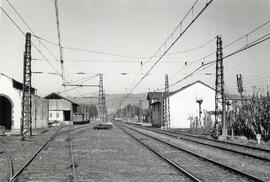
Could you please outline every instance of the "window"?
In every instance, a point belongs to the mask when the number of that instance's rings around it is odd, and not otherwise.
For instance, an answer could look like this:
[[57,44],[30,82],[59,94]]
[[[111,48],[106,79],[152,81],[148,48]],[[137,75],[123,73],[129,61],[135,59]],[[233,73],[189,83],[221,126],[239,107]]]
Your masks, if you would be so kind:
[[56,118],[59,118],[59,113],[56,113]]
[[49,117],[52,118],[52,114],[51,112]]

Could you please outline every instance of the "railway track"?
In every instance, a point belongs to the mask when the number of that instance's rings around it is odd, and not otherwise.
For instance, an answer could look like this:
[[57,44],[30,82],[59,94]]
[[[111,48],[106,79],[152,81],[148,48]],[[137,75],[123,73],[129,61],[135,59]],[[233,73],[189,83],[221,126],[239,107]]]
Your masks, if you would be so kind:
[[[8,150],[4,145],[3,141],[0,140],[0,144],[6,154],[6,160],[9,167],[9,171],[5,171],[5,181],[11,181],[9,182],[18,181],[28,181],[28,176],[31,176],[31,170],[35,170],[40,171],[52,168],[51,164],[49,162],[47,167],[41,166],[41,164],[38,164],[42,158],[47,159],[48,163],[53,152],[48,152],[48,145],[55,141],[59,141],[53,146],[58,146],[59,153],[65,152],[63,150],[64,146],[61,146],[61,143],[65,143],[67,149],[66,153],[72,163],[70,164],[69,160],[64,160],[69,162],[69,166],[72,170],[72,174],[68,175],[67,178],[60,177],[40,176],[41,177],[35,176],[35,180],[47,180],[51,179],[54,180],[77,181],[76,172],[76,167],[74,155],[73,148],[71,133],[80,131],[94,126],[92,125],[83,126],[73,127],[61,127],[55,131],[52,135],[47,138],[45,142],[40,145],[36,151],[25,161],[23,163],[14,174],[14,167],[13,160],[11,154]],[[60,155],[59,160],[63,159]],[[56,155],[55,161],[57,161],[57,157]],[[24,173],[28,173],[25,176]],[[37,165],[32,163],[37,163]],[[64,174],[65,176],[68,172]],[[1,153],[0,156],[1,158]],[[3,168],[4,169],[7,167]]]
[[63,127],[60,128],[54,132],[52,136],[51,136],[39,147],[37,151],[35,151],[33,155],[26,161],[14,175],[13,174],[9,180],[11,182],[12,182],[18,179],[18,178],[25,170],[36,157],[49,142],[54,138]]
[[150,150],[166,161],[180,172],[186,175],[190,180],[195,181],[265,181],[259,177],[252,175],[233,167],[231,167],[221,162],[216,161],[179,146],[169,141],[154,136],[141,131],[133,127],[128,126],[124,125],[117,125],[129,135],[145,146]]
[[165,130],[152,128],[135,125],[133,126],[151,131],[165,135],[171,137],[191,142],[203,145],[208,146],[219,149],[242,155],[256,159],[258,159],[265,162],[270,162],[270,150],[261,148],[255,147],[239,144],[237,144],[229,142],[214,140],[215,139],[204,138],[199,136],[187,134],[188,133],[177,132],[169,130]]
[[72,138],[70,134],[70,132],[71,128],[68,132],[68,137],[69,147],[71,159],[72,167],[73,181],[76,182],[77,182],[76,168],[75,159],[74,153],[73,149]]
[[[13,164],[12,159],[12,157],[9,151],[5,145],[5,144],[1,139],[0,142],[0,148],[1,146],[0,155],[0,165],[1,163],[0,168],[1,168],[0,177],[0,181],[4,180],[8,181],[8,179],[9,179],[13,176],[14,172]],[[6,157],[3,156],[5,155]],[[6,168],[6,172],[5,170]]]

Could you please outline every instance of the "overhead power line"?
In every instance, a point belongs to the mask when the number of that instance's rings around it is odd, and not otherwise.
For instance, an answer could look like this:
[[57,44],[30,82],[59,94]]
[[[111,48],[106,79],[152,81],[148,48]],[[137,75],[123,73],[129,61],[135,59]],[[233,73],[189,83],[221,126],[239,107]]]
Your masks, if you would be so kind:
[[[152,60],[152,59],[156,59],[156,60],[152,66],[150,68],[141,78],[134,87],[130,90],[126,96],[126,99],[137,87],[148,75],[155,67],[167,53],[174,45],[183,35],[198,18],[213,1],[214,0],[210,0],[210,1],[205,3],[205,4],[199,11],[194,18],[194,9],[199,1],[200,0],[196,0],[192,6],[181,21],[180,22],[169,36],[165,41],[154,54],[152,57],[145,62],[146,63]],[[189,15],[193,19],[187,25],[183,30],[182,24],[185,23],[185,22]],[[121,106],[125,99],[124,98],[120,105]],[[161,56],[156,56],[156,55],[160,55]]]
[[[108,55],[113,56],[126,58],[135,59],[140,59],[140,60],[144,59],[148,59],[154,57],[152,56],[145,56],[141,57],[137,56],[133,56],[121,54],[108,52],[100,51],[91,50],[87,49],[73,47],[67,46],[63,46],[62,44],[62,48],[65,49],[75,51],[91,53],[104,55]],[[186,50],[177,51],[170,53],[166,54],[169,55],[173,55],[182,54],[195,51],[196,50],[201,49],[216,39],[214,38],[211,39],[201,45],[192,48],[184,49]],[[36,35],[33,35],[37,38],[41,40],[56,46],[60,46],[57,43],[47,39],[40,37]],[[156,57],[160,56],[162,55],[156,55]],[[136,62],[142,62],[140,61],[133,61]],[[146,62],[142,64],[146,64],[148,62]],[[66,58],[65,61],[67,61]]]
[[[270,20],[267,20],[266,22],[259,26],[242,36],[232,41],[228,44],[223,47],[223,50],[227,49],[236,43],[244,39],[245,39],[246,39],[246,45],[242,48],[244,48],[248,46],[248,41],[246,38],[248,37],[257,31],[261,29],[270,23]],[[214,51],[209,54],[205,56],[203,56],[203,57],[191,62],[191,64],[186,65],[188,66],[194,63],[205,60],[205,58],[209,57],[213,55],[215,55],[216,51]],[[178,70],[176,74],[185,69],[187,67],[185,66],[183,67],[179,70]],[[209,66],[210,65],[204,64],[203,66],[203,64],[198,68],[201,68],[205,66]],[[256,40],[257,41],[258,41],[268,35],[267,33],[266,35]],[[226,55],[229,57],[233,55],[234,54],[238,53],[236,52],[235,53],[231,53],[233,54],[231,55]],[[241,52],[243,50],[237,50]],[[181,79],[180,82],[182,81]],[[213,60],[212,62],[214,62]],[[177,83],[179,83],[178,81]]]
[[[190,48],[183,50],[173,52],[165,54],[167,55],[165,56],[174,55],[183,54],[195,51],[201,49],[215,40],[216,39],[215,37],[198,46],[191,48]],[[145,57],[141,57],[141,59],[145,59],[149,58],[147,59],[154,57],[152,56],[149,56]],[[150,60],[145,62],[142,64],[147,64]],[[156,55],[155,57],[162,56],[160,55]]]
[[[29,25],[27,22],[18,11],[13,4],[11,4],[9,0],[6,0],[10,6],[21,20],[27,27],[30,31],[31,32],[33,37],[37,38],[37,36],[36,36],[34,31],[33,30]],[[44,42],[42,42],[38,39],[37,39],[42,46],[56,59],[58,58],[52,53],[53,52],[49,50],[47,46],[42,43]],[[18,26],[17,28],[19,28]],[[23,32],[22,30],[21,32]]]
[[[31,33],[35,34],[31,27],[29,25],[26,21],[17,10],[15,7],[15,6],[12,5],[9,0],[6,0],[11,7],[23,22],[28,28],[31,32]],[[55,67],[49,60],[36,45],[32,42],[31,43],[34,47],[40,54],[43,58],[43,59],[47,61],[52,68],[57,72],[60,77],[61,75]],[[0,7],[1,9],[8,18],[16,27],[25,37],[25,33],[7,12],[1,7]],[[50,51],[46,45],[44,45],[40,40],[39,42],[52,56],[56,59],[57,59],[55,55]]]
[[56,19],[57,31],[58,39],[59,53],[61,66],[62,80],[64,83],[64,68],[63,53],[63,49],[61,43],[61,34],[60,30],[59,15],[58,0],[54,0],[55,6]]
[[[106,60],[90,59],[65,59],[65,62],[80,62],[97,63],[128,63],[126,64],[133,63],[140,64],[143,62],[139,60],[138,61],[132,60],[134,61],[122,60]],[[179,61],[169,61],[163,62],[161,63],[168,64],[182,64],[188,61],[181,60]],[[35,60],[42,61],[44,60],[40,58],[34,58],[31,60]],[[57,59],[50,59],[50,61],[60,61]],[[175,60],[177,60],[176,58]]]
[[[36,38],[37,38],[37,39],[42,46],[47,50],[50,55],[55,58],[55,60],[59,61],[55,55],[39,38],[27,22],[15,7],[9,0],[6,0],[10,6],[21,20],[31,32],[33,34],[32,36]],[[72,80],[69,75],[67,75],[70,79],[71,80]],[[60,75],[58,75],[62,77],[63,73]],[[60,62],[61,60],[61,55],[60,57]],[[48,60],[49,62],[49,59]]]
[[[117,53],[108,52],[102,51],[98,51],[86,49],[73,47],[69,46],[63,46],[62,44],[62,48],[65,49],[75,51],[90,53],[105,55],[120,57],[126,58],[137,59],[141,59],[141,57],[135,56],[126,55]],[[54,42],[44,38],[37,36],[35,36],[39,39],[46,42],[56,46],[58,46],[58,44]]]
[[[270,33],[265,34],[267,35],[262,36],[254,41],[251,42],[242,47],[237,50],[234,51],[223,57],[223,60],[228,58],[236,54],[253,47],[269,39],[270,39]],[[216,60],[214,60],[200,66],[194,70],[186,76],[183,78],[170,85],[169,87],[171,87],[185,80],[189,77],[193,75],[197,72],[201,70],[204,68],[214,65]],[[166,88],[161,89],[163,90]]]
[[71,88],[67,89],[66,89],[62,91],[59,90],[58,93],[61,93],[73,90],[79,88],[81,88],[84,83],[86,83],[86,82],[91,80],[99,76],[99,74],[94,74],[96,75],[91,75],[91,76],[87,78],[82,81],[78,82],[79,83]]

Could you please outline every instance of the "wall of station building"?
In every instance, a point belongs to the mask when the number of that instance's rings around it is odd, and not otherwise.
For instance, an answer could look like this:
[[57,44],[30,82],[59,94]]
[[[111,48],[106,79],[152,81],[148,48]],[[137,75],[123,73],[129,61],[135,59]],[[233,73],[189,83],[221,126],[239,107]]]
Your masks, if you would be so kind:
[[203,100],[202,101],[201,108],[202,114],[202,118],[204,118],[204,114],[208,111],[214,111],[215,109],[215,93],[214,89],[210,88],[207,86],[199,82],[198,82],[178,92],[174,93],[170,98],[170,119],[171,127],[174,128],[190,128],[191,119],[193,119],[199,116],[199,106],[197,102],[195,102],[199,99]]
[[[22,90],[13,87],[13,79],[10,78],[5,75],[1,74],[0,75],[0,97],[4,97],[10,101],[11,105],[11,130],[19,130],[20,128],[22,109]],[[35,95],[33,95],[32,100],[32,127],[35,128],[47,127],[48,125],[48,116],[49,112],[48,109],[49,105],[47,100],[42,98]]]
[[17,89],[13,88],[13,83],[12,79],[7,77],[4,75],[0,74],[0,86],[1,84],[0,91],[0,96],[2,96],[6,98],[10,101],[12,106],[11,117],[12,126],[10,127],[13,129],[19,129],[20,127],[21,110],[22,108],[21,103],[22,95],[22,91],[21,91]]

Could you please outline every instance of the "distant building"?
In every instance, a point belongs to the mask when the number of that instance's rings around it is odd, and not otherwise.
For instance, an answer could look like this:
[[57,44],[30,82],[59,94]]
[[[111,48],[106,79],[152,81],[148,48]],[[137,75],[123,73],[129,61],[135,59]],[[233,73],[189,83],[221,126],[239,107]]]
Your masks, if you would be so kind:
[[[15,130],[19,131],[20,127],[21,118],[22,112],[22,92],[23,84],[9,77],[4,74],[0,73],[0,127],[9,130]],[[48,127],[48,101],[44,99],[37,96],[36,93],[36,89],[32,88],[31,91],[33,95],[32,100],[32,128]]]
[[52,93],[45,97],[45,99],[49,100],[49,123],[51,123],[56,122],[64,124],[72,124],[73,118],[73,114],[77,112],[79,107],[80,106],[76,103],[56,93]]
[[[204,125],[203,119],[209,114],[210,116],[214,112],[215,108],[215,90],[211,87],[201,81],[197,81],[187,85],[172,93],[170,93],[170,120],[171,128],[189,128],[197,121],[197,127],[203,127]],[[148,99],[151,112],[151,122],[154,127],[162,127],[163,115],[163,106],[164,92],[149,92],[147,98]],[[199,122],[199,100],[201,100],[201,119]]]
[[150,113],[150,119],[153,127],[159,127],[159,129],[162,125],[163,117],[163,113],[162,111],[163,107],[163,102],[164,92],[149,92],[147,96],[147,99],[149,103]]

